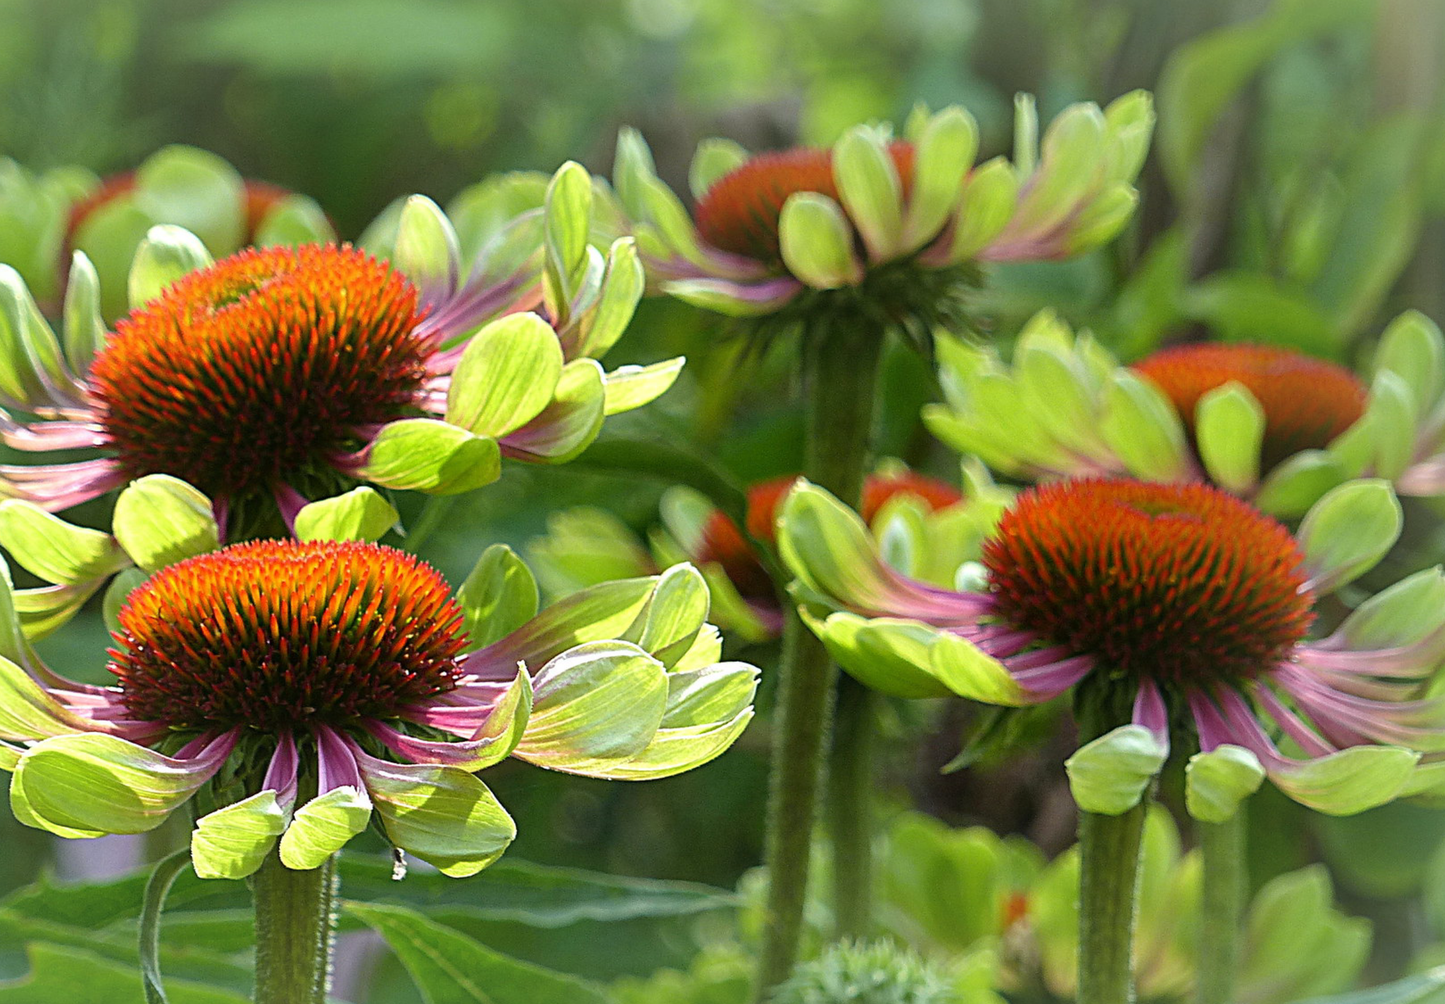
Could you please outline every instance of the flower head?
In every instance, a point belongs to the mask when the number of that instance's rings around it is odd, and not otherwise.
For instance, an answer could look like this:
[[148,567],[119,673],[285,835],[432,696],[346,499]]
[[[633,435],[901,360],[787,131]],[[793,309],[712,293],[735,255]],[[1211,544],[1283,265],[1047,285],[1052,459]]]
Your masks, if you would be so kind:
[[1080,702],[1128,722],[1084,746],[1069,763],[1076,799],[1089,811],[1115,813],[1131,807],[1169,753],[1171,733],[1185,727],[1202,752],[1189,763],[1189,808],[1201,818],[1222,819],[1268,775],[1289,795],[1324,812],[1353,813],[1429,784],[1434,767],[1415,773],[1419,752],[1445,749],[1441,708],[1417,693],[1445,656],[1445,581],[1438,569],[1421,573],[1365,603],[1322,641],[1307,640],[1313,598],[1330,592],[1376,563],[1400,533],[1399,506],[1383,482],[1352,482],[1326,495],[1307,516],[1297,537],[1241,500],[1207,485],[1098,479],[1042,485],[1020,495],[984,548],[982,588],[939,590],[889,569],[854,516],[819,489],[801,485],[785,501],[779,524],[780,553],[802,583],[805,617],[845,668],[869,685],[906,697],[954,693],[1000,705],[1040,703],[1077,688]]
[[888,323],[923,332],[958,310],[961,295],[973,282],[974,262],[1059,259],[1096,247],[1113,237],[1129,218],[1138,197],[1132,186],[1153,129],[1149,96],[1136,91],[1101,111],[1093,105],[1074,105],[1055,121],[1037,150],[1037,125],[1031,101],[1020,103],[1019,145],[1013,165],[1001,158],[974,168],[978,128],[961,107],[912,117],[900,141],[883,128],[863,125],[847,132],[831,150],[799,148],[751,156],[736,145],[714,139],[700,147],[690,174],[697,209],[691,222],[680,202],[657,178],[648,149],[636,132],[623,131],[613,181],[645,259],[663,291],[716,311],[741,316],[780,315],[785,321],[833,310],[872,311]]
[[[554,178],[545,209],[516,220],[501,248],[489,250],[463,275],[455,232],[440,210],[420,196],[408,201],[400,215],[391,264],[347,246],[307,245],[241,251],[214,264],[196,236],[174,227],[156,227],[136,255],[128,288],[137,303],[108,335],[95,312],[96,277],[86,258],[76,257],[66,314],[65,350],[36,312],[26,325],[5,327],[0,343],[17,376],[0,384],[0,435],[8,445],[30,452],[97,446],[104,455],[77,463],[0,467],[0,494],[60,511],[145,474],[165,473],[193,483],[209,494],[234,537],[290,529],[301,506],[358,482],[444,494],[468,491],[498,477],[501,456],[553,464],[573,458],[595,439],[606,416],[644,405],[672,385],[683,360],[605,372],[595,359],[620,337],[642,292],[642,274],[629,241],[619,241],[605,258],[586,243],[590,203],[575,190],[581,169],[571,164]],[[14,270],[0,267],[0,280],[22,305],[30,300]]]
[[757,673],[750,665],[716,662],[721,641],[704,617],[705,587],[695,570],[681,565],[657,577],[606,584],[534,616],[536,590],[525,567],[505,547],[489,549],[468,582],[488,584],[489,611],[449,595],[439,574],[411,555],[367,542],[287,541],[238,544],[167,566],[133,592],[122,607],[110,667],[117,681],[110,688],[78,684],[52,673],[17,643],[0,660],[0,767],[13,771],[10,798],[18,819],[67,837],[150,830],[198,791],[219,808],[202,813],[192,837],[193,862],[201,875],[239,877],[251,873],[279,841],[281,860],[292,868],[315,868],[377,816],[392,843],[454,875],[472,874],[496,859],[516,832],[511,820],[474,773],[511,755],[553,769],[622,780],[662,777],[705,763],[725,750],[748,722]]

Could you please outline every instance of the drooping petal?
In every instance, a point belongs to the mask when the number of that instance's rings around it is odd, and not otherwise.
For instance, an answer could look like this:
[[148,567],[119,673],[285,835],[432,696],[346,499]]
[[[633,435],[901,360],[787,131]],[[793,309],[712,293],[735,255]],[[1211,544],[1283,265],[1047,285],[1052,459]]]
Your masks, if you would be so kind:
[[448,765],[474,772],[499,762],[513,752],[525,731],[531,712],[533,695],[530,675],[520,672],[501,693],[495,704],[486,710],[471,738],[460,742],[427,740],[410,736],[382,722],[369,723],[368,728],[381,742],[398,755],[412,762]]
[[373,807],[352,747],[328,726],[317,726],[314,731],[318,752],[318,780],[316,797],[298,807],[281,837],[279,850],[282,863],[291,869],[304,870],[317,868],[367,826]]

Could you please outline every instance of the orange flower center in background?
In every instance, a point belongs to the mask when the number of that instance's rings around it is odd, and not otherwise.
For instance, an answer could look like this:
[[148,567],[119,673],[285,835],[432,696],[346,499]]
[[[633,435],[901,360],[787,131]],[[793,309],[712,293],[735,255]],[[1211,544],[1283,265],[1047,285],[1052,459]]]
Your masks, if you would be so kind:
[[466,645],[461,613],[440,574],[419,559],[386,546],[355,542],[261,541],[236,545],[164,568],[130,594],[119,614],[120,628],[109,669],[118,677],[126,705],[138,719],[163,722],[175,728],[228,728],[238,724],[266,730],[303,727],[308,722],[343,724],[364,718],[395,716],[408,705],[454,687],[457,657]]
[[1088,480],[1050,483],[1024,492],[1004,516],[982,554],[1001,620],[1098,659],[1103,667],[1162,682],[1201,683],[1250,679],[1279,662],[1303,638],[1313,619],[1299,548],[1286,528],[1234,496],[1203,484],[1153,484],[1122,480]]
[[[714,182],[699,201],[695,211],[696,226],[704,241],[716,248],[772,264],[781,264],[779,222],[782,209],[789,196],[799,192],[816,192],[838,200],[839,194],[833,175],[831,149],[797,148],[756,155]],[[889,151],[907,196],[911,183],[914,154],[913,144],[901,141],[890,144]]]
[[231,498],[297,481],[329,466],[332,456],[353,446],[360,429],[408,414],[421,390],[429,346],[412,335],[419,318],[417,290],[403,276],[361,251],[343,246],[245,250],[184,277],[121,321],[94,360],[91,376],[106,431],[128,477],[164,472],[190,482],[214,497]]
[[1259,345],[1203,343],[1166,348],[1135,364],[1134,369],[1156,383],[1172,401],[1193,437],[1195,408],[1202,395],[1233,380],[1241,384],[1261,403],[1266,419],[1260,473],[1265,473],[1298,451],[1322,448],[1363,415],[1368,389],[1354,374],[1342,367],[1288,349]]
[[[753,599],[775,600],[775,587],[748,540],[734,523],[721,511],[714,511],[703,528],[701,552],[694,557],[697,562],[718,562],[743,597]],[[908,471],[891,474],[868,476],[864,483],[862,513],[864,520],[870,522],[883,506],[894,497],[905,494],[919,497],[932,512],[956,504],[963,498],[958,491],[945,483]],[[778,507],[797,479],[795,474],[758,483],[748,490],[747,534],[756,539],[772,543],[776,535],[775,524]]]

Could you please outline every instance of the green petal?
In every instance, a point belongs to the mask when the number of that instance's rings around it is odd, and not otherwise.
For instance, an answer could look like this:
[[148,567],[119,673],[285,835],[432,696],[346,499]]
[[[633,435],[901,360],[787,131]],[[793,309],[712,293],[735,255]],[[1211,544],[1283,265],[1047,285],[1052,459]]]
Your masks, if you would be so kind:
[[159,295],[168,286],[190,272],[210,266],[213,262],[212,256],[201,239],[179,226],[159,225],[151,228],[137,249],[128,275],[127,292],[132,309],[138,308]]
[[506,438],[506,446],[516,454],[539,462],[563,463],[581,454],[597,438],[605,418],[606,396],[604,372],[595,359],[581,358],[565,364],[555,385],[553,398],[536,418]]
[[560,327],[569,320],[570,304],[577,289],[581,271],[586,267],[593,191],[590,172],[574,161],[567,161],[555,172],[548,186],[545,199],[546,262],[544,280],[548,310]]
[[550,597],[560,597],[603,582],[649,574],[656,568],[628,525],[608,511],[591,507],[577,507],[547,515],[547,535],[531,539],[526,546],[528,562],[535,570],[543,591]]
[[1186,766],[1186,805],[1191,817],[1209,823],[1221,823],[1233,817],[1242,802],[1260,788],[1265,776],[1265,770],[1253,753],[1241,746],[1223,745],[1207,753],[1197,753],[1189,759]]
[[288,815],[277,802],[275,791],[266,790],[198,818],[191,836],[191,862],[199,878],[241,879],[253,874],[261,865],[286,827]]
[[585,775],[639,755],[653,739],[662,719],[668,692],[667,670],[636,645],[615,641],[601,641],[577,646],[553,659],[534,673],[535,698],[530,722],[513,755],[537,765]]
[[0,543],[29,571],[49,582],[71,585],[107,576],[130,564],[130,560],[111,536],[99,531],[70,524],[32,504],[21,500],[0,501]]
[[282,198],[269,208],[258,224],[252,244],[257,247],[285,246],[294,247],[304,244],[321,244],[337,242],[337,235],[330,221],[318,203],[307,195],[291,194]]
[[1106,120],[1099,108],[1090,102],[1068,106],[1050,125],[1042,138],[1040,163],[1011,226],[1022,232],[1048,231],[1063,222],[1076,208],[1079,201],[1100,181],[1105,163]]
[[537,667],[578,644],[617,638],[631,626],[643,610],[655,586],[656,578],[638,578],[605,583],[568,596],[544,610],[525,624],[485,650],[498,666],[514,666],[518,660]]
[[1075,802],[1084,811],[1107,815],[1120,815],[1137,805],[1145,790],[1162,768],[1168,756],[1168,749],[1153,732],[1143,726],[1131,724],[1119,727],[1079,748],[1065,764]]
[[577,321],[579,332],[576,346],[569,354],[600,358],[617,342],[631,321],[645,288],[646,278],[633,237],[625,237],[615,240],[608,252],[606,271],[596,303]]
[[657,577],[654,588],[637,620],[620,638],[635,643],[667,667],[689,649],[708,616],[709,608],[709,592],[703,577],[695,567],[685,563],[672,566]]
[[783,260],[789,271],[802,282],[816,289],[832,289],[862,282],[863,269],[853,252],[854,237],[853,229],[840,206],[828,196],[812,192],[798,192],[789,196],[782,209],[779,221],[779,238]]
[[112,520],[113,534],[120,545],[140,569],[150,572],[193,556],[212,551],[219,547],[219,531],[209,499],[197,489],[170,475],[152,474],[132,482],[117,498]]
[[737,283],[725,280],[703,279],[669,280],[660,283],[660,291],[697,307],[732,317],[754,317],[773,313],[796,294],[791,291],[766,300],[742,295]]
[[488,789],[474,774],[456,767],[391,763],[364,756],[358,757],[369,792],[388,838],[397,846],[436,867],[450,877],[463,877],[475,874],[499,858],[516,835],[515,823]]
[[372,804],[366,793],[348,785],[335,788],[299,807],[281,837],[279,850],[281,862],[287,867],[297,870],[308,870],[320,867],[333,854],[366,828],[371,818]]
[[1272,770],[1270,776],[1275,785],[1296,801],[1316,810],[1331,815],[1351,815],[1388,803],[1398,796],[1411,780],[1420,755],[1412,751],[1394,747],[1374,746],[1356,746],[1320,758]]
[[908,698],[946,697],[952,694],[951,689],[932,672],[931,645],[938,634],[938,630],[920,622],[891,618],[868,619],[846,612],[833,613],[822,619],[806,608],[799,608],[802,619],[823,641],[833,659],[852,676],[871,689],[894,696]]
[[341,495],[308,504],[297,513],[294,524],[295,537],[302,541],[324,540],[345,541],[377,541],[397,525],[400,518],[395,508],[373,489],[362,485]]
[[415,284],[425,297],[443,295],[457,287],[460,253],[457,236],[445,213],[430,199],[421,195],[413,195],[406,199],[400,214],[394,249],[391,255],[392,264]]
[[1317,595],[1326,594],[1353,580],[1374,566],[1395,543],[1402,528],[1402,510],[1388,483],[1377,479],[1352,481],[1327,493],[1306,515],[1296,536],[1304,556],[1304,564]]
[[695,199],[700,200],[717,180],[743,164],[749,157],[748,151],[737,142],[724,138],[710,137],[700,141],[689,167],[689,189]]
[[14,606],[26,638],[34,642],[48,636],[70,621],[105,581],[100,578],[74,585],[64,585],[18,590],[13,593]]
[[1191,463],[1183,426],[1172,404],[1155,385],[1127,370],[1119,370],[1113,376],[1113,384],[1106,393],[1105,412],[1100,423],[1100,432],[1131,473],[1146,480],[1175,481],[1186,479],[1190,473]]
[[1301,516],[1327,492],[1345,483],[1349,478],[1349,474],[1339,460],[1329,452],[1318,450],[1307,450],[1296,454],[1282,463],[1266,476],[1253,500],[1259,509],[1282,518],[1296,518]]
[[964,179],[972,167],[978,148],[978,129],[975,120],[965,109],[954,105],[929,118],[916,139],[913,182],[905,217],[901,249],[906,252],[916,250],[934,238],[959,203]]
[[1063,236],[1060,251],[1063,256],[1079,255],[1102,245],[1116,237],[1132,217],[1140,198],[1137,190],[1130,183],[1118,182],[1110,186],[1091,200],[1070,220],[1067,231]]
[[464,493],[495,481],[500,473],[500,450],[495,439],[477,436],[450,423],[428,419],[405,419],[385,425],[368,449],[367,465],[359,472],[361,477],[380,485],[401,490],[416,490],[443,495]]
[[66,287],[63,309],[63,335],[64,355],[73,373],[82,374],[87,372],[95,354],[104,343],[107,331],[100,309],[100,295],[99,280],[95,267],[83,252],[74,251]]
[[641,222],[647,221],[649,216],[643,190],[647,181],[656,177],[655,164],[650,150],[639,132],[631,127],[623,127],[619,132],[616,147],[613,175],[613,185],[618,197],[628,214],[634,219]]
[[1374,362],[1377,371],[1385,370],[1393,373],[1407,384],[1416,407],[1416,421],[1425,417],[1438,401],[1445,388],[1445,338],[1435,323],[1419,311],[1408,310],[1392,321],[1381,336]]
[[0,394],[24,405],[54,405],[51,388],[65,388],[71,381],[66,371],[59,343],[18,273],[9,265],[0,264]]
[[995,158],[973,171],[965,181],[956,212],[954,230],[948,253],[948,262],[955,264],[974,258],[992,242],[1006,227],[1016,208],[1020,185],[1015,169],[1003,158]]
[[209,152],[192,147],[173,145],[164,148],[149,157],[136,171],[135,204],[154,222],[181,226],[198,236],[213,253],[224,255],[236,250],[242,243],[244,194],[242,178],[225,160]]
[[646,366],[624,366],[605,374],[604,397],[604,414],[609,416],[632,410],[649,403],[672,387],[686,363],[686,357],[679,357]]
[[1386,649],[1414,644],[1438,629],[1445,617],[1445,575],[1438,566],[1417,572],[1367,599],[1352,611],[1336,631],[1350,650]]
[[864,605],[878,592],[882,574],[881,561],[871,534],[858,515],[824,490],[801,481],[790,490],[783,503],[777,523],[777,537],[779,553],[786,565],[809,589],[829,598]]
[[1002,663],[956,635],[946,632],[938,632],[930,651],[930,667],[934,676],[942,682],[955,694],[985,703],[1014,707],[1037,703],[1036,699],[1020,686]]
[[446,411],[447,422],[478,435],[499,437],[516,430],[540,414],[552,400],[562,374],[564,359],[555,330],[534,313],[519,313],[488,323],[470,340],[452,376]]
[[456,595],[463,614],[465,627],[474,647],[485,647],[517,630],[536,616],[539,601],[536,582],[526,565],[507,545],[493,544],[483,552]]
[[82,731],[87,722],[65,709],[54,697],[23,669],[9,658],[0,657],[0,739],[29,740],[68,735]]
[[1245,495],[1258,483],[1260,454],[1265,430],[1265,410],[1250,391],[1236,380],[1211,390],[1200,398],[1195,410],[1195,435],[1202,461],[1214,483],[1232,493]]
[[215,770],[190,766],[114,736],[88,733],[52,737],[31,748],[22,758],[12,778],[12,787],[21,789],[31,811],[47,830],[54,826],[92,830],[108,833],[139,833],[154,829],[210,779]]
[[861,236],[873,261],[887,260],[897,254],[903,230],[902,186],[895,166],[878,131],[862,125],[849,130],[833,147],[833,170],[842,203]]
[[129,568],[116,575],[107,587],[103,599],[103,616],[106,627],[114,633],[121,633],[122,629],[118,618],[119,612],[130,592],[146,581],[147,574],[138,568]]

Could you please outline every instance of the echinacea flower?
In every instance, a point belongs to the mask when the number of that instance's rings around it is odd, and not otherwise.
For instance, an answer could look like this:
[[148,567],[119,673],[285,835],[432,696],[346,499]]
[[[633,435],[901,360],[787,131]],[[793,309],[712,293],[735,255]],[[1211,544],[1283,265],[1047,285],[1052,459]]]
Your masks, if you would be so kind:
[[1445,494],[1445,336],[1423,315],[1408,311],[1387,327],[1376,355],[1374,377],[1368,385],[1347,368],[1285,347],[1248,344],[1194,343],[1165,348],[1125,368],[1085,332],[1076,337],[1047,311],[1033,318],[1020,334],[1008,366],[991,349],[943,338],[937,344],[946,404],[926,407],[924,421],[941,440],[1004,474],[1029,480],[1119,474],[1157,481],[1204,480],[1252,501],[1259,509],[1284,517],[1298,517],[1327,491],[1356,477],[1373,476],[1390,480],[1401,495]]
[[[662,525],[649,535],[650,552],[621,520],[606,511],[586,508],[565,511],[548,518],[549,534],[530,542],[526,551],[548,590],[562,595],[613,578],[655,573],[658,569],[684,560],[698,566],[709,585],[714,620],[725,630],[754,642],[777,636],[782,627],[783,611],[778,591],[752,541],[771,547],[775,540],[774,524],[779,505],[798,477],[790,474],[749,487],[746,534],[724,513],[691,488],[675,487],[665,492],[661,504]],[[877,539],[887,542],[890,563],[908,573],[939,584],[951,584],[960,565],[977,557],[977,547],[1001,507],[997,489],[983,481],[973,481],[968,502],[953,485],[892,465],[865,478],[861,514]]]
[[[59,511],[150,473],[172,474],[213,498],[223,522],[267,527],[277,510],[289,529],[303,504],[360,482],[445,495],[470,490],[498,477],[500,456],[548,464],[569,460],[594,440],[606,415],[638,407],[670,387],[682,360],[606,373],[589,354],[605,351],[628,324],[643,281],[626,241],[607,260],[585,245],[587,206],[567,198],[538,221],[570,267],[559,287],[550,252],[544,269],[539,248],[500,279],[484,268],[462,283],[454,237],[437,207],[418,197],[406,205],[393,266],[345,245],[251,248],[214,263],[184,230],[158,228],[138,254],[129,285],[137,306],[107,335],[94,313],[95,274],[78,255],[68,300],[64,353],[12,270],[0,269],[4,345],[12,368],[0,380],[0,435],[12,448],[40,452],[89,446],[105,455],[77,462],[0,468],[0,494]],[[569,174],[564,167],[552,187],[565,193]],[[531,292],[546,317],[524,310]],[[581,227],[583,246],[571,237]]]
[[1071,106],[1054,121],[1037,150],[1037,125],[1031,101],[1021,101],[1014,163],[999,158],[974,168],[978,139],[974,119],[960,107],[911,116],[900,140],[885,127],[861,126],[848,131],[831,149],[801,148],[750,155],[735,144],[713,139],[699,148],[689,175],[696,206],[692,218],[655,172],[650,153],[639,135],[626,129],[619,139],[614,181],[618,197],[632,221],[641,253],[662,291],[719,312],[740,316],[811,314],[823,309],[869,313],[925,337],[935,323],[951,320],[974,277],[976,263],[1065,258],[1092,249],[1112,238],[1130,217],[1138,197],[1132,185],[1147,150],[1153,119],[1150,97],[1134,91],[1101,110],[1090,103]]
[[1330,491],[1306,516],[1297,536],[1247,503],[1209,485],[1088,479],[1043,484],[1020,495],[983,548],[983,588],[948,590],[921,584],[889,568],[855,515],[815,486],[797,487],[784,504],[779,524],[779,551],[797,578],[803,616],[846,670],[873,688],[911,698],[955,694],[994,704],[1017,706],[1045,702],[1073,690],[1078,703],[1122,724],[1082,747],[1068,763],[1076,800],[1088,811],[1115,815],[1133,806],[1169,754],[1171,732],[1199,745],[1187,771],[1189,808],[1199,819],[1224,819],[1266,777],[1300,803],[1332,814],[1354,813],[1420,789],[1434,774],[1417,770],[1420,753],[1445,749],[1438,703],[1420,699],[1424,684],[1445,658],[1445,577],[1438,568],[1419,573],[1363,603],[1324,639],[1308,640],[1314,602],[1371,568],[1395,541],[1400,529],[1399,506],[1383,481],[1353,482]]
[[550,769],[621,779],[664,777],[704,763],[727,749],[749,720],[757,670],[744,664],[717,662],[720,640],[706,617],[706,589],[695,570],[681,565],[658,577],[607,584],[537,614],[535,585],[518,558],[502,546],[488,549],[456,599],[436,572],[413,556],[368,541],[284,541],[242,543],[166,566],[129,594],[120,610],[109,667],[117,682],[105,687],[70,682],[44,666],[21,640],[11,615],[0,665],[0,767],[13,772],[10,801],[18,820],[66,837],[145,832],[197,796],[191,856],[198,875],[236,878],[252,873],[277,844],[284,865],[315,869],[376,817],[391,843],[452,875],[471,875],[497,858],[516,833],[511,819],[475,774],[510,755]]

